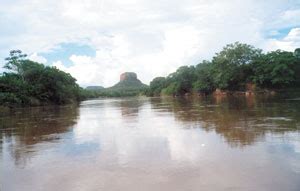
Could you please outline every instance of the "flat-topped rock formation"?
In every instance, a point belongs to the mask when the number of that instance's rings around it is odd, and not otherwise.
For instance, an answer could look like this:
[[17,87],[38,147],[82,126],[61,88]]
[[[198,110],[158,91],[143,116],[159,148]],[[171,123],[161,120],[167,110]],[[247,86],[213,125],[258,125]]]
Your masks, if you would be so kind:
[[137,80],[137,74],[133,72],[125,72],[121,74],[120,77],[120,81],[129,80]]
[[148,86],[144,84],[137,78],[137,74],[133,72],[125,72],[120,75],[120,81],[111,87],[99,90],[102,96],[113,97],[118,97],[135,96],[139,95],[142,92],[146,90],[144,89],[148,87]]
[[120,75],[120,81],[118,83],[111,87],[112,88],[119,88],[126,89],[128,88],[133,89],[131,88],[137,89],[146,87],[148,86],[144,84],[137,78],[137,74],[133,72],[125,72]]

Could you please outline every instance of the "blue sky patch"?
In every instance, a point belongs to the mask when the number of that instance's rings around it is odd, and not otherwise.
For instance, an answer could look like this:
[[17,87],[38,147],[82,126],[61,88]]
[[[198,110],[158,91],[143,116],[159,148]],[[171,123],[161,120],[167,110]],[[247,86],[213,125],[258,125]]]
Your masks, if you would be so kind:
[[65,66],[68,67],[72,65],[72,63],[69,58],[70,58],[71,55],[81,55],[93,57],[96,55],[96,50],[93,48],[87,45],[74,43],[63,43],[58,46],[58,47],[54,49],[50,52],[45,53],[41,53],[38,55],[45,57],[47,60],[48,64],[52,64],[52,63],[60,60],[61,61],[62,61]]
[[278,40],[282,39],[287,36],[291,29],[296,28],[298,27],[287,27],[289,28],[284,28],[272,31],[269,32],[267,36],[269,38],[274,38]]

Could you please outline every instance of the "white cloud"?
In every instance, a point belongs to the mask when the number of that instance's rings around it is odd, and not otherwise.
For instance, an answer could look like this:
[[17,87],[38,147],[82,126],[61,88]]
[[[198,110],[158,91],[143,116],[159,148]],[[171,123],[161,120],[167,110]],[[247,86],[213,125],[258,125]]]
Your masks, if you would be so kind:
[[36,53],[34,53],[30,55],[29,54],[28,59],[29,59],[36,62],[43,63],[43,64],[47,63],[47,59],[42,56],[40,56]]
[[53,66],[61,70],[66,71],[67,71],[67,67],[65,67],[63,63],[60,61],[55,61],[57,62],[53,62],[52,66]]
[[6,1],[0,8],[1,17],[0,24],[4,28],[0,33],[0,56],[12,49],[17,48],[29,53],[46,53],[52,50],[61,43],[77,43],[89,45],[97,51],[96,57],[81,57],[84,55],[74,55],[72,59],[73,65],[67,67],[60,65],[58,66],[76,77],[81,85],[89,85],[94,84],[108,86],[113,84],[118,80],[120,72],[129,71],[137,72],[140,79],[147,84],[154,76],[165,75],[174,71],[178,66],[195,64],[204,59],[209,59],[226,44],[238,41],[248,43],[267,50],[280,48],[289,50],[298,44],[291,33],[287,39],[268,39],[267,34],[273,34],[283,28],[297,28],[300,22],[300,6],[297,1],[269,0],[265,1],[253,0],[240,1],[236,0],[220,1],[189,0],[185,1],[173,0],[154,1],[148,0],[86,0],[82,1],[72,0],[46,0],[42,1],[34,0],[29,0],[25,2],[20,0],[14,2]]
[[95,63],[91,57],[85,56],[80,56],[72,55],[69,59],[73,62],[73,66],[67,67],[60,61],[54,62],[53,65],[54,66],[60,69],[69,73],[74,77],[76,78],[78,83],[84,85],[89,85],[95,79],[97,79],[97,81],[102,81],[101,75],[98,75],[101,73],[101,69],[98,64]]
[[293,28],[288,34],[285,38],[284,40],[296,42],[300,42],[300,28]]
[[294,52],[292,51],[296,50],[295,49],[300,47],[300,28],[292,28],[289,33],[283,38],[278,40],[279,39],[270,39],[266,42],[266,46],[265,49],[268,50],[272,50],[281,49]]
[[98,50],[95,57],[77,56],[73,55],[70,59],[72,61],[73,65],[67,68],[61,62],[52,64],[63,70],[72,74],[77,79],[79,83],[85,86],[97,83],[99,85],[110,86],[117,82],[121,73],[127,71],[132,71],[137,73],[139,78],[143,80],[145,83],[149,83],[155,76],[160,75],[164,76],[171,72],[175,71],[182,63],[184,61],[190,59],[197,54],[198,44],[200,41],[199,35],[193,27],[185,27],[181,28],[176,28],[165,31],[158,51],[141,50],[137,49],[136,52],[147,52],[145,53],[135,53],[131,51],[135,46],[122,36],[123,35],[113,37],[111,42],[112,50]]

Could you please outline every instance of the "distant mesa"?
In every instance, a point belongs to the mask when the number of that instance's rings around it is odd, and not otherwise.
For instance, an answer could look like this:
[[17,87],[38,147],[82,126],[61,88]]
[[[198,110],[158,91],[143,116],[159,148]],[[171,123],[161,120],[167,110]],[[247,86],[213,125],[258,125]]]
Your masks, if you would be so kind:
[[137,78],[137,74],[133,72],[125,72],[120,75],[120,81],[111,88],[133,88],[137,89],[146,87],[148,86],[144,84]]
[[133,72],[125,72],[120,75],[120,81],[111,87],[105,88],[104,88],[101,86],[89,86],[86,88],[87,90],[98,91],[102,94],[102,96],[114,97],[131,96],[135,96],[140,94],[140,92],[145,90],[148,86],[144,84],[137,78],[137,74]]
[[89,90],[101,90],[105,88],[102,86],[88,86],[84,89]]
[[133,72],[124,72],[126,73],[122,73],[120,76],[120,81],[129,80],[137,80],[137,74]]

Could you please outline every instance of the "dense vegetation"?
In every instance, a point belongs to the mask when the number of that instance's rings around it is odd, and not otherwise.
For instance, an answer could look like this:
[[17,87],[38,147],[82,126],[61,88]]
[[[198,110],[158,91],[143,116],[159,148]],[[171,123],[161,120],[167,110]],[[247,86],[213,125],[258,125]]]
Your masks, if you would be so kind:
[[12,50],[8,58],[6,58],[6,63],[4,67],[9,72],[4,72],[0,77],[0,105],[9,106],[41,105],[44,104],[63,104],[75,102],[82,98],[82,90],[78,85],[73,77],[69,74],[59,70],[54,67],[45,66],[42,64],[26,59],[26,55],[19,50]]
[[88,90],[92,90],[95,91],[99,90],[103,90],[105,88],[102,86],[88,86],[84,89]]
[[262,53],[262,50],[258,49],[253,46],[237,42],[226,46],[225,46],[222,51],[216,54],[211,61],[204,61],[195,66],[183,66],[177,69],[177,71],[165,77],[158,77],[152,80],[146,94],[152,96],[164,94],[165,95],[177,95],[195,92],[210,93],[216,89],[234,91],[245,91],[247,83],[255,84],[258,89],[277,89],[299,87],[300,85],[300,48],[296,49],[294,53],[280,50],[266,53]]
[[113,86],[108,88],[97,90],[93,89],[95,90],[85,89],[88,90],[84,93],[88,94],[88,97],[120,97],[137,96],[142,94],[147,90],[148,86],[142,83],[139,79],[135,78],[129,78],[119,82]]

